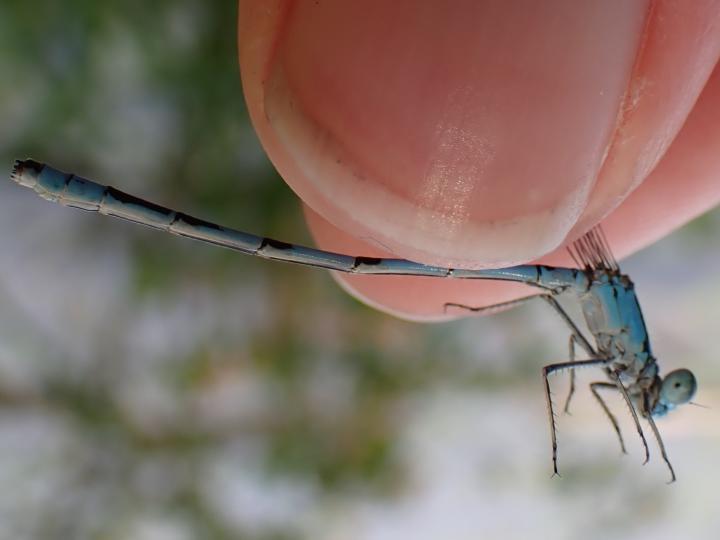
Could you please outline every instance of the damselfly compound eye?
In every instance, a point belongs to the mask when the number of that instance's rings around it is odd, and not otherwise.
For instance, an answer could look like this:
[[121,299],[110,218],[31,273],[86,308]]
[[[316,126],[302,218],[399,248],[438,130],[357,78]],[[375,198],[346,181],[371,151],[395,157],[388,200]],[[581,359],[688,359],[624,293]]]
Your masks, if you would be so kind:
[[670,405],[679,405],[684,404],[691,400],[695,393],[697,388],[696,380],[692,372],[687,369],[678,369],[667,374],[663,381],[660,392],[660,400]]

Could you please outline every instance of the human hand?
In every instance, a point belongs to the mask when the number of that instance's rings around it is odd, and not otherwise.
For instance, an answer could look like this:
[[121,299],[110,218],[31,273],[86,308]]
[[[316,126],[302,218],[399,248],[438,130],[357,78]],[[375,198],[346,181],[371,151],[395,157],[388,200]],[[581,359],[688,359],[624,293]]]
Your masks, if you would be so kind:
[[[720,196],[720,73],[720,1],[670,2],[665,0],[593,2],[515,0],[511,2],[468,0],[449,3],[411,0],[324,1],[240,0],[239,50],[244,89],[252,120],[265,148],[280,173],[306,204],[306,217],[319,246],[348,254],[401,257],[444,266],[497,267],[537,260],[568,265],[563,246],[600,221],[618,258],[650,243],[716,204]],[[515,284],[437,279],[342,275],[338,279],[357,296],[378,307],[414,319],[442,318],[447,301],[482,306],[528,293]]]

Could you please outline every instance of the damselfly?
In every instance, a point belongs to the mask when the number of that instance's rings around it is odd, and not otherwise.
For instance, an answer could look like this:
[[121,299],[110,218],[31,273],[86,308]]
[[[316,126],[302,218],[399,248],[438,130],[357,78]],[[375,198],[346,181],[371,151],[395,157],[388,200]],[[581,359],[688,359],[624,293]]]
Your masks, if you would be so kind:
[[[555,417],[548,376],[557,371],[570,370],[570,390],[565,403],[566,412],[575,388],[575,368],[593,366],[601,368],[609,380],[590,383],[590,390],[609,419],[618,437],[622,452],[626,451],[618,422],[599,393],[602,388],[619,392],[628,406],[645,451],[645,462],[649,461],[649,450],[639,418],[643,417],[650,426],[674,482],[675,475],[654,419],[691,400],[696,390],[696,379],[688,369],[677,369],[660,378],[657,362],[651,351],[648,335],[632,281],[622,273],[600,228],[593,229],[573,243],[568,249],[578,268],[558,268],[540,265],[520,265],[506,268],[473,270],[432,266],[401,259],[350,256],[278,241],[221,226],[151,203],[117,190],[31,160],[16,161],[12,176],[14,181],[33,190],[45,199],[68,206],[117,217],[174,234],[209,243],[259,257],[356,274],[423,276],[451,279],[481,279],[519,282],[542,290],[535,294],[500,304],[479,308],[457,304],[446,304],[478,313],[518,306],[532,299],[542,299],[557,312],[570,330],[569,361],[544,366],[542,370],[552,443],[553,472],[558,473]],[[587,327],[594,338],[593,346],[555,297],[562,292],[574,294],[580,304]],[[581,347],[589,358],[575,360],[575,346]]]

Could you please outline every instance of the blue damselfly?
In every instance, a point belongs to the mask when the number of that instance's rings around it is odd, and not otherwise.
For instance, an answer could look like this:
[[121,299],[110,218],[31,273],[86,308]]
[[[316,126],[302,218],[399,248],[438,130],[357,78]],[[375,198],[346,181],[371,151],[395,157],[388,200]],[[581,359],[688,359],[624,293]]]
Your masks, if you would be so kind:
[[[264,258],[356,274],[422,276],[451,279],[477,279],[519,282],[541,290],[535,294],[500,304],[481,308],[454,303],[445,305],[480,313],[518,306],[532,299],[542,299],[558,313],[570,330],[569,361],[544,366],[542,370],[552,443],[553,472],[557,474],[557,446],[554,407],[551,397],[548,375],[565,369],[570,370],[570,390],[565,403],[566,412],[575,388],[575,368],[593,366],[602,368],[608,380],[590,383],[590,389],[610,421],[618,437],[622,452],[626,451],[618,422],[599,393],[600,388],[619,392],[629,408],[645,452],[645,463],[649,458],[649,450],[640,421],[641,416],[649,423],[674,482],[675,475],[654,419],[691,400],[696,390],[696,379],[688,369],[677,369],[660,378],[657,362],[651,351],[648,334],[632,281],[622,273],[600,228],[596,227],[574,242],[568,249],[578,268],[558,268],[540,265],[523,265],[494,269],[463,269],[432,266],[401,259],[352,256],[283,242],[239,231],[196,218],[143,200],[113,188],[53,168],[32,160],[17,161],[11,176],[14,181],[33,190],[45,199],[68,206],[121,218],[167,232]],[[593,345],[555,298],[564,291],[574,295],[580,304],[587,327],[594,339]],[[586,353],[587,359],[575,360],[576,345]]]

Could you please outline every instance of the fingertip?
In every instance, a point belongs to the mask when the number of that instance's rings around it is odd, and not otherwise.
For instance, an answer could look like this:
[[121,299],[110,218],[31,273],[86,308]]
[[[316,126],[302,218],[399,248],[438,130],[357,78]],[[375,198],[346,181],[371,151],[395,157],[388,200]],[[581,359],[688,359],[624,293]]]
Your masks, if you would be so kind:
[[[411,1],[343,3],[332,2],[294,3],[275,1],[263,10],[258,2],[245,2],[253,22],[240,26],[251,35],[241,39],[241,65],[251,116],[266,149],[282,175],[307,204],[331,223],[358,236],[374,238],[399,256],[434,264],[473,267],[508,265],[532,259],[560,245],[583,210],[606,151],[633,58],[645,13],[643,5],[620,3],[611,8],[583,2],[553,6],[532,2],[521,5],[461,2],[452,9],[430,3],[421,9]],[[614,47],[598,49],[596,42],[610,37]]]

